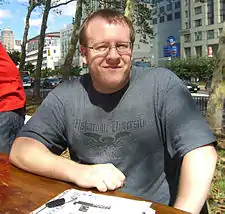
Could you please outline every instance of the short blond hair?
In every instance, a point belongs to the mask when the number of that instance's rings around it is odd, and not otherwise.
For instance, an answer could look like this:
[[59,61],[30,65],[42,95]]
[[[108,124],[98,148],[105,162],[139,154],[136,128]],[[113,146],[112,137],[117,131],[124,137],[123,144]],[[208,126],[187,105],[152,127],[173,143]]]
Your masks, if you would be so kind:
[[101,9],[94,12],[87,17],[82,24],[80,28],[79,35],[79,41],[80,45],[85,46],[87,45],[86,32],[88,25],[92,20],[98,17],[102,18],[110,23],[124,23],[129,27],[130,31],[130,41],[132,45],[133,46],[135,39],[135,33],[134,28],[132,23],[128,18],[118,11],[110,9]]

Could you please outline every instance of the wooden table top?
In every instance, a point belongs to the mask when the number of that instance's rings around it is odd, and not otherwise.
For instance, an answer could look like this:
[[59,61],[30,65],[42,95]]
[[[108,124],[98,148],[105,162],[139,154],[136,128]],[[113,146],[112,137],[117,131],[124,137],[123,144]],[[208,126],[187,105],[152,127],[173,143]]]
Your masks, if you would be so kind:
[[[80,190],[84,190],[72,184],[63,182],[56,180],[32,174],[19,169],[11,165],[9,161],[7,156],[0,153],[0,213],[9,214],[23,214],[28,213],[34,210],[48,201],[60,193],[67,189],[74,188]],[[158,214],[183,214],[188,213],[171,207],[170,207],[153,202],[151,206],[156,212]],[[127,198],[131,199],[140,200],[140,199],[130,195],[123,193],[119,191],[108,191],[103,195],[108,195]],[[97,191],[92,189],[91,192],[97,193]]]

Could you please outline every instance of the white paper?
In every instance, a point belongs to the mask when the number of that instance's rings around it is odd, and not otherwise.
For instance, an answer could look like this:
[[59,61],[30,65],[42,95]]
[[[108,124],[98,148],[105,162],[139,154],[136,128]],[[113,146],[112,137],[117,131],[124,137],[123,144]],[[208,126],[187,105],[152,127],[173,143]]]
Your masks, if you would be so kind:
[[153,214],[156,212],[150,208],[151,202],[140,201],[123,198],[111,196],[107,196],[90,192],[81,191],[74,189],[69,189],[60,194],[51,200],[55,200],[61,198],[65,198],[65,204],[57,207],[51,208],[46,207],[45,204],[29,214],[86,214],[123,214],[127,213],[132,214]]

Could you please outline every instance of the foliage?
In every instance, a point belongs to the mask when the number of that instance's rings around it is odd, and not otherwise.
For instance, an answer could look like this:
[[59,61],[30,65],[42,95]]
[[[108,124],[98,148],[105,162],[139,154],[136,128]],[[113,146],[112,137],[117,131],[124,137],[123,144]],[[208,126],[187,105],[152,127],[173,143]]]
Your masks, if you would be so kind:
[[83,69],[79,66],[76,66],[72,68],[72,74],[71,72],[72,76],[79,76],[82,70]]
[[151,14],[152,10],[149,6],[148,4],[141,2],[136,2],[135,6],[134,17],[134,24],[136,28],[136,32],[140,34],[141,35],[140,42],[147,43],[149,43],[150,39],[152,39],[154,36],[153,30],[150,24],[151,19],[152,21],[152,16]]
[[[152,12],[151,5],[148,3],[143,2],[145,1],[135,0],[100,0],[99,3],[99,8],[106,8],[110,8],[125,12],[126,4],[127,3],[134,2],[134,7],[133,22],[137,33],[140,34],[140,42],[147,43],[149,43],[151,38],[154,37],[154,34],[151,26],[150,23],[152,19],[151,12]],[[88,14],[94,11],[98,8],[92,8],[91,0],[87,0],[84,9],[86,14]],[[131,13],[128,10],[127,13]],[[133,10],[132,6],[130,9]]]
[[199,80],[204,80],[208,78],[213,72],[214,69],[216,65],[216,60],[215,58],[201,57],[191,57],[193,58],[181,59],[173,59],[166,64],[166,67],[171,70],[179,76],[180,78],[185,79],[189,79],[192,77],[197,77],[201,79]]
[[32,78],[33,77],[34,77],[35,66],[31,63],[29,61],[26,65],[25,63],[24,70],[25,71],[29,71]]
[[12,52],[8,52],[8,54],[12,60],[15,64],[16,65],[18,65],[20,61],[20,56],[21,58],[20,53],[19,51],[14,51]]
[[47,68],[42,70],[41,71],[42,76],[40,77],[45,78],[50,76],[54,76],[53,73],[55,73],[51,70],[53,69]]

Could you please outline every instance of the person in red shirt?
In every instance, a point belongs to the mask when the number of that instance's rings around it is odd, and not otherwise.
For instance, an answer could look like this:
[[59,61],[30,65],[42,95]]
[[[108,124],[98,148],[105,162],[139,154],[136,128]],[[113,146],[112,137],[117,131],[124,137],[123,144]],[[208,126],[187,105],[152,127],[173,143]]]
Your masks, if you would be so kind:
[[23,125],[25,116],[25,106],[26,98],[23,86],[18,69],[5,50],[2,44],[0,42],[0,152],[8,154],[11,148],[12,143],[14,140],[17,134]]

